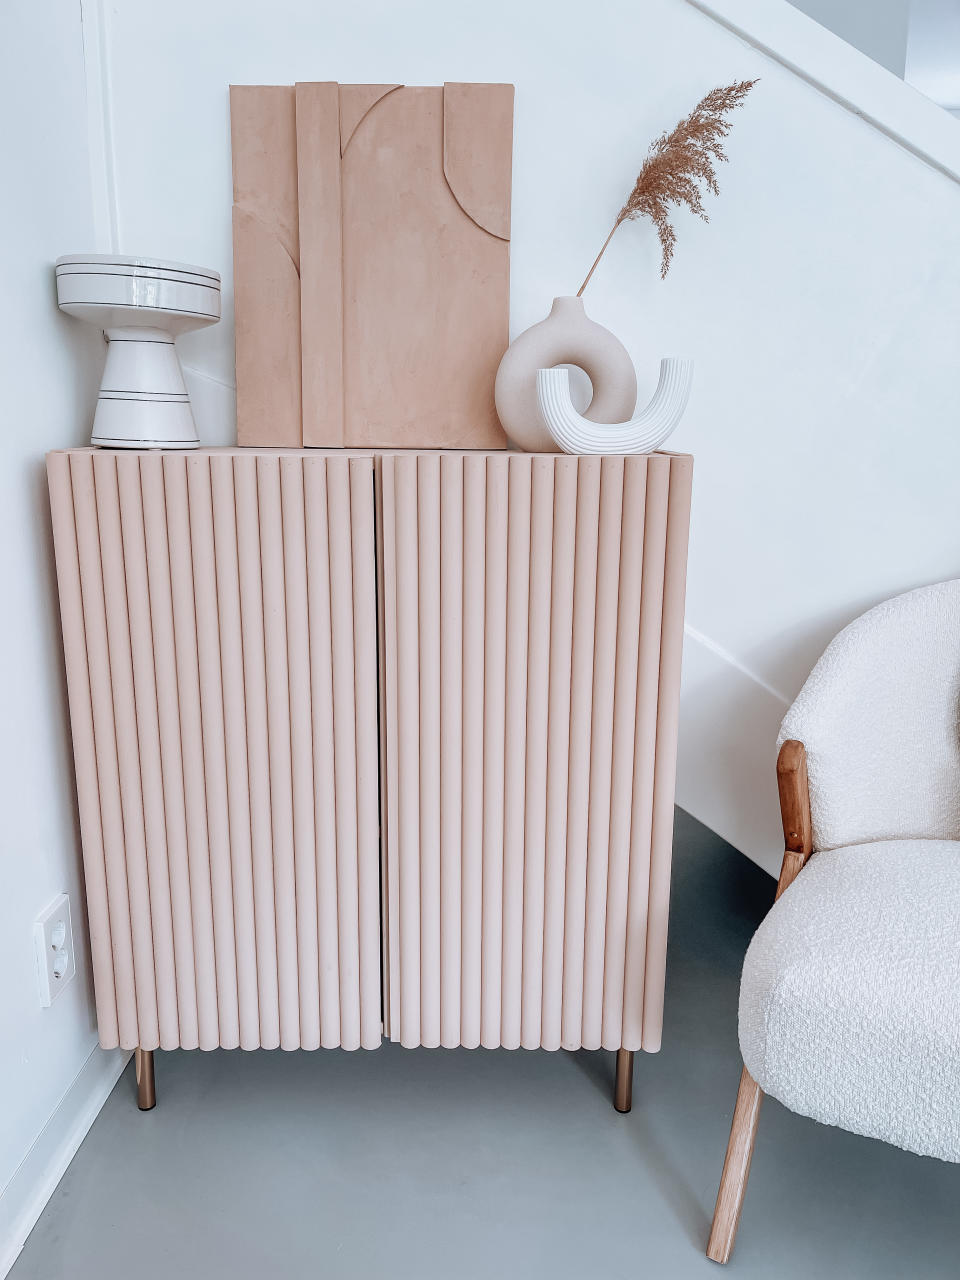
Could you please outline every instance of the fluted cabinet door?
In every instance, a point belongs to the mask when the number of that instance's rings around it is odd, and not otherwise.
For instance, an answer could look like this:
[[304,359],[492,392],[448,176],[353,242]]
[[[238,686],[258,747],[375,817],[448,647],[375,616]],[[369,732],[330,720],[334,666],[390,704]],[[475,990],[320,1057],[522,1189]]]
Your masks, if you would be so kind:
[[625,458],[500,454],[385,454],[377,460],[381,557],[381,715],[385,1012],[386,1033],[405,1045],[658,1049],[660,1045],[671,852],[678,702],[692,458],[667,454]]
[[100,1040],[104,1047],[375,1047],[381,1040],[376,561],[372,458],[203,450],[188,454],[75,450],[50,455],[48,465]]

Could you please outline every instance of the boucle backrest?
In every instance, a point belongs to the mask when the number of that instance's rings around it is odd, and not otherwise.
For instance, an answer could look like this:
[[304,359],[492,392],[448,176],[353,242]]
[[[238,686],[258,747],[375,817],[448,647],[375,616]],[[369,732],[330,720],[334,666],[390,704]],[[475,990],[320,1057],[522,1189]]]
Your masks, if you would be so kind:
[[777,745],[790,738],[802,740],[807,751],[815,850],[880,839],[915,838],[960,839],[960,579],[917,589],[878,605],[847,626],[828,646],[783,721]]

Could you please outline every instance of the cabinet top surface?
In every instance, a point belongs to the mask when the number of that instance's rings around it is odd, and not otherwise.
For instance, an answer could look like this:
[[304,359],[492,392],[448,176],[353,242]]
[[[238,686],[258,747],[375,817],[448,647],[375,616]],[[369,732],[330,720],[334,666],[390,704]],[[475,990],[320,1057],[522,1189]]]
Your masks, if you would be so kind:
[[430,456],[434,455],[498,457],[527,457],[553,459],[597,457],[656,456],[689,460],[693,455],[662,450],[647,455],[536,453],[509,449],[479,450],[411,448],[407,449],[379,448],[363,449],[341,448],[281,448],[225,446],[184,449],[113,449],[91,446],[48,451],[47,456],[69,455],[104,454],[116,456],[161,456],[173,455],[185,457],[208,456],[329,457],[368,458],[403,456]]

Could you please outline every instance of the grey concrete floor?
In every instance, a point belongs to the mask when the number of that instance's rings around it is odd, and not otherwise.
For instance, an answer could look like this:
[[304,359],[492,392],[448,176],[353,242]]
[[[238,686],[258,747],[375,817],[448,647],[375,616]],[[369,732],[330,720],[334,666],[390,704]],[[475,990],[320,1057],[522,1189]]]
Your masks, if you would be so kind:
[[[703,1255],[740,1067],[735,1033],[739,965],[752,932],[772,900],[773,882],[699,824],[678,813],[664,1048],[659,1055],[636,1055],[633,1113],[620,1117],[611,1106],[613,1054],[383,1049],[379,1052],[157,1054],[158,1108],[143,1115],[136,1110],[131,1066],[99,1116],[11,1272],[12,1280],[143,1280],[390,1277],[453,1280],[529,1278],[678,1278],[719,1275]],[[817,1277],[931,1278],[960,1276],[960,1167],[919,1158],[793,1115],[767,1100],[731,1276],[783,1280]]]

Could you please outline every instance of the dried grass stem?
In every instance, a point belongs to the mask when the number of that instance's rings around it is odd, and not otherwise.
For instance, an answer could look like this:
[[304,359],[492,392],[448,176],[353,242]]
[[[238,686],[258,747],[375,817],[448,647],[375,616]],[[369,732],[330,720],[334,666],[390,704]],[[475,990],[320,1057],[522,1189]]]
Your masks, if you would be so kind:
[[728,161],[722,144],[733,125],[727,115],[741,105],[757,80],[738,82],[711,90],[673,130],[660,136],[651,146],[636,182],[577,294],[582,295],[618,227],[625,221],[644,216],[650,218],[656,228],[661,248],[661,279],[668,273],[676,242],[676,233],[670,219],[674,208],[685,207],[704,221],[709,221],[703,202],[701,184],[714,195],[719,194],[715,164]]

